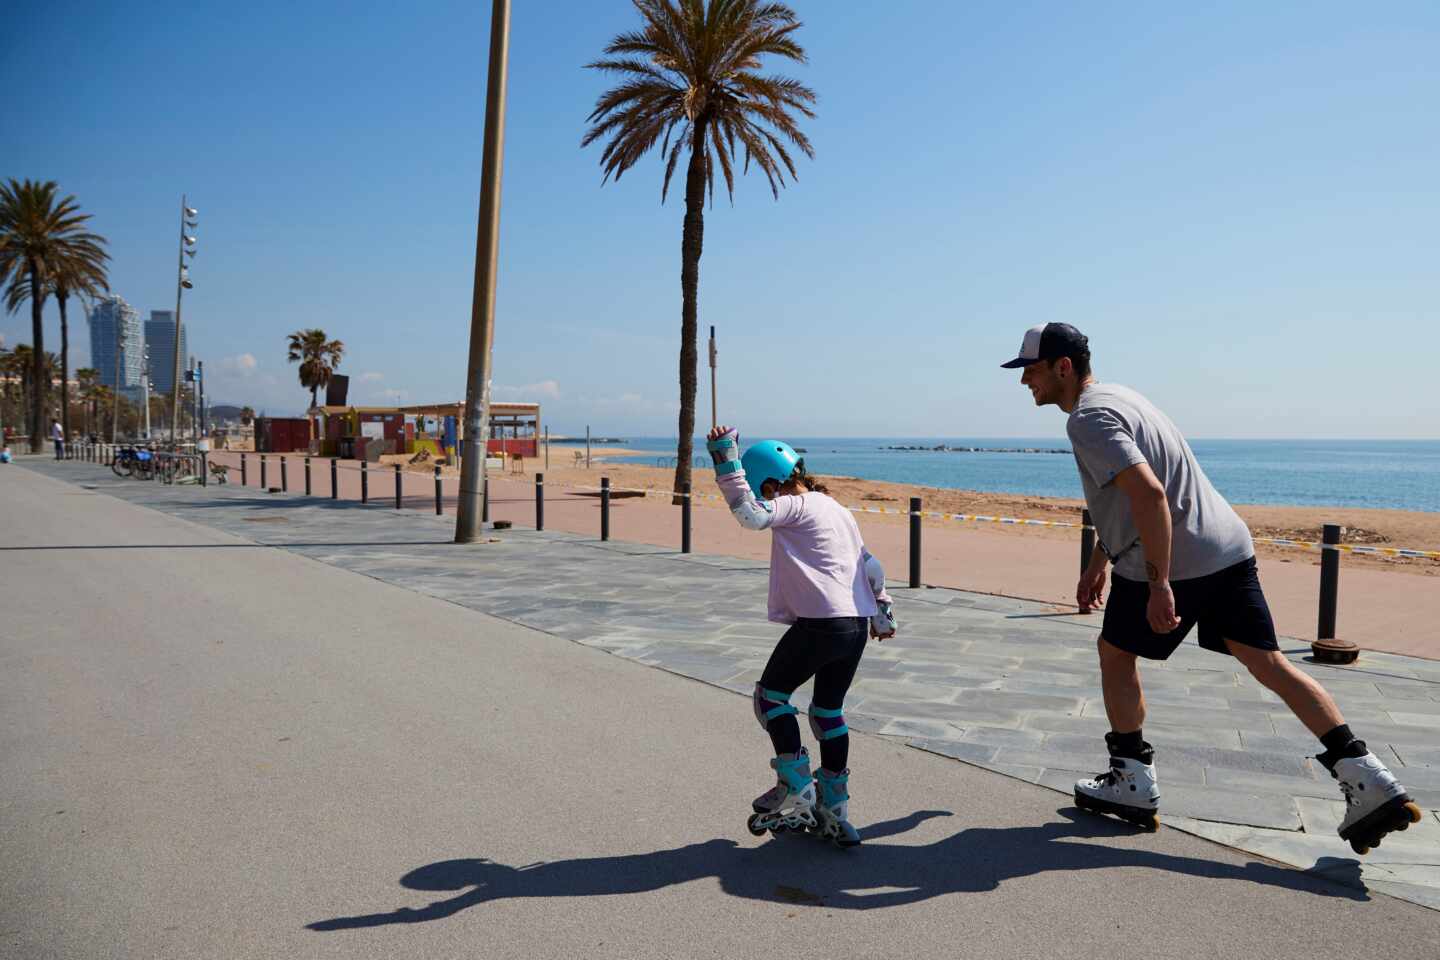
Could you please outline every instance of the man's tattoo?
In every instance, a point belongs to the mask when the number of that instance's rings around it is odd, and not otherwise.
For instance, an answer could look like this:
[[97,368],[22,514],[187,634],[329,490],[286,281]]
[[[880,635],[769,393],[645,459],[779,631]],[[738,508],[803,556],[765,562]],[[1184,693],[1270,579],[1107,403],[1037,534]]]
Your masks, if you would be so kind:
[[1146,561],[1146,570],[1149,581],[1154,582],[1158,581],[1160,578],[1158,569],[1153,563]]

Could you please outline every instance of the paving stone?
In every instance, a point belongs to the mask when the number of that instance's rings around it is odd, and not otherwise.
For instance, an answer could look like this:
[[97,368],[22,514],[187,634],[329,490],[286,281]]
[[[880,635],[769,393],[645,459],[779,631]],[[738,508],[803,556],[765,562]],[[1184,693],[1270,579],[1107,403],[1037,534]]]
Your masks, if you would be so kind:
[[1198,819],[1286,830],[1299,830],[1302,824],[1293,799],[1220,789],[1213,787],[1175,786],[1166,784],[1162,788],[1162,817],[1171,814]]
[[909,741],[910,745],[924,750],[967,762],[980,763],[991,761],[998,751],[997,747],[976,743],[971,743],[950,739],[918,738]]
[[957,738],[964,733],[964,729],[947,721],[913,719],[894,719],[879,729],[880,735],[940,740]]
[[1038,731],[981,725],[967,726],[960,740],[1002,748],[1031,749],[1038,748],[1043,741],[1045,735]]
[[1407,747],[1402,749],[1391,748],[1401,763],[1408,767],[1427,767],[1440,768],[1440,746],[1432,749]]
[[1338,787],[1326,772],[1324,782],[1312,777],[1290,777],[1234,770],[1220,767],[1210,767],[1205,769],[1206,785],[1232,790],[1261,794],[1277,794],[1298,798],[1334,799],[1340,795]]

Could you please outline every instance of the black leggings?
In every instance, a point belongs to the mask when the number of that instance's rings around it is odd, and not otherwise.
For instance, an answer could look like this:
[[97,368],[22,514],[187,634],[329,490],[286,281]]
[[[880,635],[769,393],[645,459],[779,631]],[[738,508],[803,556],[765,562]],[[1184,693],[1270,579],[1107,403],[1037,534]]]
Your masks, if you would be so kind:
[[[769,690],[791,694],[811,677],[815,677],[812,704],[825,709],[839,710],[856,673],[868,639],[868,617],[840,617],[819,619],[800,618],[784,634],[772,654],[762,675],[761,685]],[[789,713],[770,720],[767,728],[776,754],[797,753],[802,745],[797,717]],[[820,742],[821,763],[824,768],[837,773],[847,769],[849,738],[847,734]]]

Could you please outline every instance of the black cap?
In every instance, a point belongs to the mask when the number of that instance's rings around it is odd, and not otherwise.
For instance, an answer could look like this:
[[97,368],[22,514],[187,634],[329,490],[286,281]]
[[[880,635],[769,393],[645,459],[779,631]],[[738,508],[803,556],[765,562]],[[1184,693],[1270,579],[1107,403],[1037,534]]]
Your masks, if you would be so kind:
[[1040,360],[1054,360],[1063,357],[1075,358],[1089,355],[1088,338],[1073,326],[1063,323],[1050,323],[1032,327],[1027,330],[1022,341],[1022,346],[1017,357],[1000,365],[1004,368],[1017,368],[1027,366]]

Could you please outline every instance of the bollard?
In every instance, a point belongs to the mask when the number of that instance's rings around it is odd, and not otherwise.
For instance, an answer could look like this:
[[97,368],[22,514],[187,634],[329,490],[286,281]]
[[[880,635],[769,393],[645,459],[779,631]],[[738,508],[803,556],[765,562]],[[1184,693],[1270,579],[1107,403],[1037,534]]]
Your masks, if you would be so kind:
[[200,466],[200,482],[202,487],[208,487],[208,477],[209,473],[208,464],[208,453],[202,451],[199,456]]
[[681,507],[682,521],[681,554],[690,554],[692,549],[691,536],[691,484],[687,482],[682,485],[682,503]]
[[331,457],[330,464],[331,500],[338,498],[338,472],[337,459]]
[[608,477],[602,477],[600,483],[600,541],[608,541],[610,530],[610,481]]
[[288,492],[288,473],[287,464],[288,458],[283,455],[280,458],[281,486],[282,492]]
[[305,494],[308,498],[312,493],[311,464],[311,458],[307,455],[304,459]]
[[[1335,550],[1322,550],[1320,566],[1320,593],[1317,638],[1321,640],[1333,639],[1335,635],[1337,615],[1338,598],[1339,552]],[[1341,527],[1334,524],[1323,524],[1322,543],[1328,545],[1339,544]]]
[[535,529],[539,532],[544,530],[544,473],[537,473],[535,481],[536,519]]
[[395,490],[394,499],[396,511],[401,509],[402,499],[402,475],[400,463],[394,465]]
[[442,505],[442,488],[441,469],[437,464],[434,468],[435,502],[435,511],[437,516],[443,514]]
[[368,503],[368,476],[367,461],[361,459],[361,498],[362,504]]
[[260,457],[260,486],[262,490],[268,489],[267,480],[267,463],[266,456],[262,454]]
[[490,522],[490,508],[488,492],[488,475],[482,479],[482,523]]
[[910,500],[910,519],[909,560],[910,564],[909,587],[918,589],[921,585],[921,499],[913,496]]
[[247,486],[247,459],[246,454],[242,452],[240,455],[240,463],[242,487]]

